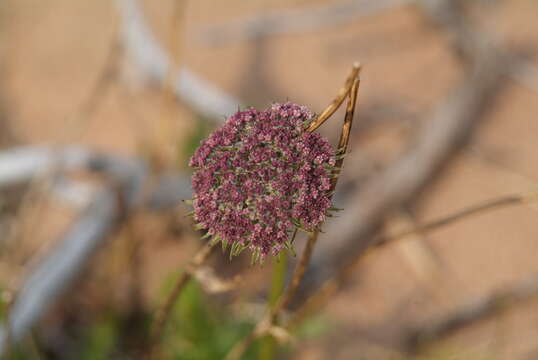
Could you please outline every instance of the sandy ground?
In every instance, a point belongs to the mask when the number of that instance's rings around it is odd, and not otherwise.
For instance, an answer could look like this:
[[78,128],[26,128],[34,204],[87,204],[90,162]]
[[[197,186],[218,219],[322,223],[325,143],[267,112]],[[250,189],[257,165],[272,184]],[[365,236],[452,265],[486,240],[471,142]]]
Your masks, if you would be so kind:
[[[216,47],[204,45],[198,38],[201,29],[277,9],[312,6],[326,1],[229,1],[218,3],[206,0],[188,1],[182,26],[181,47],[177,54],[176,63],[184,64],[219,87],[251,104],[266,105],[273,101],[289,99],[320,111],[339,87],[353,61],[360,60],[364,65],[359,117],[389,121],[391,125],[378,127],[361,136],[354,149],[382,159],[399,148],[397,139],[414,129],[406,120],[418,113],[420,121],[427,121],[428,113],[461,78],[457,64],[447,50],[446,39],[426,26],[412,7],[398,7],[374,16],[362,18],[355,23],[290,35],[279,35],[257,42],[236,42]],[[158,90],[129,85],[124,71],[121,87],[116,85],[103,98],[93,116],[74,130],[66,125],[68,120],[76,117],[106,59],[117,29],[118,20],[114,3],[105,0],[83,1],[56,0],[45,2],[33,0],[9,1],[2,5],[1,86],[10,110],[9,122],[21,143],[82,143],[102,150],[125,154],[139,154],[144,142],[181,141],[192,127],[193,114],[185,108],[167,109],[170,105]],[[357,274],[356,282],[331,302],[327,312],[336,325],[334,332],[297,356],[302,359],[323,359],[328,348],[333,359],[357,359],[357,350],[375,348],[377,339],[388,340],[401,328],[436,315],[519,278],[538,272],[538,230],[535,207],[521,206],[493,212],[451,225],[426,236],[426,242],[440,260],[441,273],[423,275],[401,247],[393,246],[369,259]],[[487,117],[474,140],[480,154],[498,154],[514,171],[509,171],[484,161],[481,156],[467,152],[452,163],[442,178],[430,187],[418,214],[420,222],[448,214],[467,205],[504,194],[534,190],[538,174],[538,121],[538,94],[508,79],[503,97],[491,104]],[[500,1],[487,15],[477,14],[478,22],[509,49],[537,54],[538,47],[538,3],[533,0]],[[538,308],[530,305],[504,318],[502,342],[495,334],[499,323],[487,323],[471,336],[482,350],[501,354],[499,358],[513,359],[536,348]],[[145,259],[149,268],[158,268],[152,278],[168,272],[186,258],[187,249],[182,244],[162,242],[148,245],[156,255]],[[173,0],[144,3],[153,28],[162,43],[169,44],[172,22]],[[58,230],[65,215],[50,213],[36,241],[48,241]],[[327,126],[322,131],[334,139],[335,126]],[[162,138],[162,127],[171,133]],[[125,91],[132,92],[127,102]]]

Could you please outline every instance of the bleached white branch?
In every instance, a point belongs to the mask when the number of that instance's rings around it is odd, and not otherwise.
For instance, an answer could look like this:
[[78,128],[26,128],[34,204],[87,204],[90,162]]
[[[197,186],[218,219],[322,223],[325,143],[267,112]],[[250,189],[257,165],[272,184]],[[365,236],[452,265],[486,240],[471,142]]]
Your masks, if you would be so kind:
[[270,12],[260,16],[238,20],[228,24],[212,26],[200,32],[197,38],[200,42],[210,45],[224,45],[231,42],[252,40],[260,37],[311,31],[358,21],[362,17],[371,16],[390,8],[408,3],[412,0],[346,0],[325,5],[304,9],[282,10]]
[[51,188],[51,192],[55,197],[71,207],[75,209],[79,209],[87,207],[95,195],[96,187],[86,183],[70,179],[66,176],[60,175],[54,181]]
[[[86,211],[65,235],[58,245],[31,273],[18,294],[16,301],[10,310],[9,323],[9,341],[16,343],[20,341],[56,300],[71,284],[97,249],[105,240],[118,218],[118,209],[117,198],[111,190],[101,192]],[[5,325],[0,328],[0,356],[7,350],[8,332]]]
[[[146,175],[144,164],[135,159],[98,153],[81,147],[54,148],[43,146],[30,146],[17,148],[0,153],[0,190],[14,184],[28,182],[42,174],[52,174],[60,183],[52,183],[58,187],[65,185],[67,170],[81,170],[98,172],[104,175],[109,185],[100,190],[88,191],[88,188],[75,183],[59,190],[61,194],[71,200],[74,194],[76,201],[89,204],[45,258],[33,269],[17,295],[9,317],[9,341],[19,342],[50,307],[72,284],[74,280],[82,271],[100,246],[121,222],[133,206],[144,205],[152,209],[168,208],[177,205],[179,201],[190,197],[191,191],[187,177],[179,173],[164,175],[158,179],[146,198],[142,198],[142,188]],[[8,335],[5,324],[0,329],[0,357],[6,350]]]
[[40,146],[24,146],[10,149],[0,153],[0,189],[18,183],[28,181],[36,177],[50,172],[54,169],[63,170],[67,170],[86,167],[90,158],[90,153],[84,149],[77,147],[70,147],[60,150],[56,150],[52,147]]
[[[127,56],[138,66],[141,71],[152,79],[160,83],[164,83],[172,66],[169,56],[158,42],[147,25],[137,0],[118,0],[117,2],[122,21],[122,38]],[[236,111],[241,104],[239,100],[221,90],[186,67],[182,67],[172,81],[174,91],[178,98],[191,106],[202,115],[219,119]]]
[[[0,155],[0,166],[5,170],[2,174],[11,184],[15,181],[25,181],[47,170],[56,170],[58,154],[63,159],[67,159],[66,163],[72,167],[82,167],[105,174],[108,180],[109,185],[95,195],[87,208],[73,224],[56,246],[31,272],[16,297],[16,301],[10,309],[9,318],[9,341],[18,342],[72,283],[75,278],[81,273],[92,256],[123,217],[128,213],[129,209],[141,200],[141,188],[146,172],[144,167],[138,162],[123,158],[93,154],[81,148],[69,148],[64,151],[55,151],[42,147],[40,148],[22,148]],[[8,332],[4,324],[0,329],[0,355],[7,350]],[[16,159],[25,166],[16,167],[12,159]],[[10,171],[15,166],[16,178]]]
[[[305,9],[282,10],[270,12],[260,16],[236,20],[227,24],[215,25],[199,31],[196,40],[209,46],[222,46],[232,42],[253,40],[262,37],[285,34],[302,33],[345,24],[355,22],[364,17],[375,15],[383,11],[399,6],[416,3],[434,8],[439,7],[434,0],[422,2],[415,0],[380,0],[376,1],[366,0],[346,0],[338,3]],[[506,68],[506,75],[516,82],[537,93],[538,93],[538,68],[531,63],[510,54],[505,55],[513,58],[512,64]]]
[[[90,203],[96,192],[88,185],[70,180],[66,175],[70,171],[76,170],[83,171],[97,171],[102,172],[117,179],[123,179],[129,176],[134,172],[139,173],[144,172],[144,164],[140,161],[133,158],[114,156],[109,154],[101,153],[79,146],[69,146],[58,148],[50,146],[22,146],[0,152],[0,191],[12,185],[29,182],[40,176],[52,176],[52,191],[62,199],[79,206]],[[182,200],[192,198],[192,192],[188,176],[178,172],[162,174],[158,177],[144,200],[144,205],[155,210],[170,208],[175,206]]]

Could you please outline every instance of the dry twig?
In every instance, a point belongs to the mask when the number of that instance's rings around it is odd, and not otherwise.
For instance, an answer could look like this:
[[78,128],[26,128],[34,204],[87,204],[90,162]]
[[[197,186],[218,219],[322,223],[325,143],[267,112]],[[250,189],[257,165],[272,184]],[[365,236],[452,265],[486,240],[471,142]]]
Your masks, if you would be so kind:
[[29,147],[14,150],[0,154],[0,187],[31,179],[35,176],[53,168],[58,170],[58,157],[63,160],[61,169],[77,168],[100,172],[105,175],[112,184],[96,194],[86,209],[80,215],[58,243],[30,273],[16,296],[16,300],[10,310],[9,324],[0,327],[0,356],[6,351],[8,339],[6,329],[9,328],[10,341],[19,342],[48,309],[72,283],[101,245],[126,217],[129,212],[140,200],[140,189],[146,170],[137,162],[117,157],[94,154],[81,148],[66,148],[63,152],[40,147]]
[[[51,251],[47,256],[32,272],[17,295],[9,316],[10,341],[19,342],[31,328],[41,317],[63,291],[75,280],[76,276],[83,270],[84,266],[113,229],[117,226],[119,218],[124,215],[121,210],[123,206],[116,201],[113,190],[108,189],[99,194],[89,207],[72,226],[56,248]],[[6,350],[7,342],[5,327],[0,329],[0,355]]]
[[487,201],[467,207],[454,213],[429,222],[423,225],[400,232],[374,238],[372,246],[359,257],[356,257],[353,262],[342,268],[336,275],[325,281],[323,285],[313,295],[309,297],[295,313],[286,326],[286,328],[292,328],[300,324],[309,313],[326,303],[363,260],[376,249],[380,248],[395,241],[402,240],[412,235],[429,232],[438,229],[469,217],[504,207],[532,203],[538,201],[538,192],[531,192],[520,194],[510,195]]
[[[429,121],[425,121],[405,153],[378,175],[373,177],[363,185],[354,196],[350,196],[346,210],[341,216],[330,223],[326,232],[334,236],[331,242],[320,243],[313,257],[313,271],[307,284],[311,289],[324,280],[342,266],[352,262],[370,247],[375,239],[372,235],[390,211],[416,199],[426,186],[434,180],[472,134],[472,130],[484,116],[493,100],[503,89],[501,81],[506,67],[506,60],[476,34],[471,38],[465,38],[467,31],[454,31],[455,37],[454,44],[466,59],[466,75],[463,84],[454,90],[445,102],[434,113]],[[451,30],[451,26],[458,26],[461,22],[442,22]],[[470,46],[469,41],[480,42],[475,46]],[[449,17],[463,17],[458,13]],[[457,7],[449,10],[457,13]]]
[[[72,171],[96,171],[104,172],[111,176],[122,178],[128,178],[131,171],[136,168],[136,172],[144,172],[143,163],[137,159],[117,156],[95,152],[81,146],[67,146],[59,148],[44,146],[21,146],[0,152],[0,190],[8,189],[9,187],[17,184],[30,182],[37,178],[56,172],[58,176],[54,179],[53,190],[58,195],[70,201],[74,201],[78,204],[86,204],[92,202],[94,193],[80,183],[70,181],[64,176]],[[165,173],[154,180],[154,186],[144,200],[144,205],[153,210],[159,210],[173,207],[179,204],[181,200],[192,197],[190,186],[190,181],[186,175],[179,173]]]
[[[266,37],[287,34],[302,33],[357,22],[362,18],[379,14],[385,10],[416,3],[422,8],[428,9],[431,14],[447,18],[451,11],[442,8],[444,0],[419,1],[405,0],[380,0],[376,1],[360,0],[345,0],[334,4],[304,9],[297,9],[281,11],[276,11],[256,17],[234,21],[228,24],[217,25],[201,30],[196,39],[202,43],[211,46],[223,46],[234,42],[254,40]],[[506,67],[505,74],[513,80],[533,91],[538,93],[538,68],[534,64],[506,51],[497,50],[506,57],[511,59],[510,65]],[[454,24],[459,21],[456,16],[449,20]],[[473,32],[467,32],[468,38],[473,39]]]
[[333,115],[335,111],[339,108],[345,99],[348,95],[360,71],[360,63],[354,63],[350,74],[346,80],[344,85],[339,91],[336,97],[326,109],[311,123],[307,129],[308,132],[313,132],[323,124],[329,117]]

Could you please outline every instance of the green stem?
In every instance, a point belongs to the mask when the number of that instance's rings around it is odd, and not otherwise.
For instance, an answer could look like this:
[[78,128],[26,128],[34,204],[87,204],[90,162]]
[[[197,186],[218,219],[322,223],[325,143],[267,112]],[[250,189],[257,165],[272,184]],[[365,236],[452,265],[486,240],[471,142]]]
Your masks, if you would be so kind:
[[[277,257],[273,258],[273,270],[271,286],[268,302],[269,312],[275,307],[283,292],[285,285],[285,281],[287,272],[288,254],[284,251]],[[268,335],[262,338],[261,343],[259,356],[259,360],[274,360],[276,349],[276,341],[272,336]]]

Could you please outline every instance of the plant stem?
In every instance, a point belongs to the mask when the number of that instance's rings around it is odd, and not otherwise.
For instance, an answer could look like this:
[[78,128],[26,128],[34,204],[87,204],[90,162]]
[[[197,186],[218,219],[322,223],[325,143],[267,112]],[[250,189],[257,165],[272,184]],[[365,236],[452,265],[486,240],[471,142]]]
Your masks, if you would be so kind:
[[323,124],[329,117],[333,115],[335,111],[339,108],[351,90],[354,82],[355,82],[359,74],[361,67],[360,63],[354,63],[351,72],[345,82],[345,84],[339,91],[335,99],[329,105],[309,126],[307,130],[309,132],[313,132]]
[[194,256],[192,260],[185,270],[179,277],[171,293],[170,293],[162,307],[158,309],[154,317],[154,321],[150,336],[150,342],[147,354],[147,358],[150,359],[155,355],[159,342],[163,336],[167,321],[169,318],[175,304],[185,286],[191,278],[194,271],[204,263],[215,247],[214,243],[208,242],[202,246]]
[[[280,256],[273,258],[273,270],[271,286],[268,303],[268,311],[271,312],[277,304],[283,292],[285,285],[285,280],[287,271],[288,257],[286,252],[282,252]],[[259,357],[260,360],[271,360],[275,358],[276,344],[276,340],[271,335],[267,335],[262,339]]]
[[[267,333],[275,323],[279,314],[293,298],[304,276],[306,268],[308,267],[311,257],[319,232],[315,230],[308,238],[307,244],[296,267],[289,286],[283,294],[277,299],[275,303],[258,323],[254,330],[242,340],[235,344],[225,358],[225,360],[239,360],[252,343],[257,338]],[[335,99],[309,126],[305,131],[312,132],[324,123],[338,108],[347,96],[348,102],[346,107],[346,111],[338,146],[337,155],[343,155],[346,153],[351,129],[360,81],[359,75],[360,69],[360,64],[355,62],[351,73],[344,86],[340,91]],[[339,177],[335,177],[331,183],[331,189],[328,191],[333,193]],[[343,160],[342,156],[336,163],[336,167],[342,168]]]

